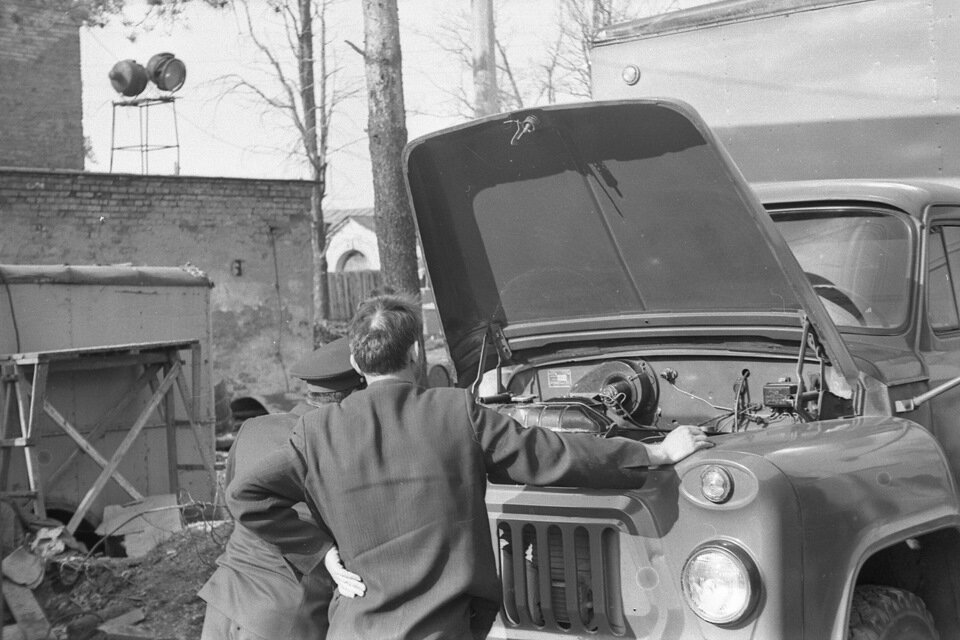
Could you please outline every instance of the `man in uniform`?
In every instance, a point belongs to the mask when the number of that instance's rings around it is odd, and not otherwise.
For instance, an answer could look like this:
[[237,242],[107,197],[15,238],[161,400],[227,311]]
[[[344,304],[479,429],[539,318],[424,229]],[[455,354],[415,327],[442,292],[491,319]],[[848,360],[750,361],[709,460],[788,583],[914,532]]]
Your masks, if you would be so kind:
[[[300,576],[277,548],[254,535],[242,524],[237,521],[223,553],[217,560],[218,568],[197,595],[208,602],[201,640],[251,640],[280,638],[298,640],[323,640],[328,627],[328,609],[335,587],[348,597],[362,595],[364,587],[358,576],[344,570],[328,530],[317,525],[316,511],[304,502],[295,506],[307,533],[322,543],[324,566],[318,566]],[[296,364],[290,374],[303,380],[307,388],[305,399],[286,414],[273,414],[250,419],[243,424],[231,449],[227,465],[227,482],[240,470],[286,445],[293,427],[301,416],[325,404],[338,402],[362,385],[362,379],[350,366],[348,340],[342,338],[316,350]]]
[[330,611],[330,640],[459,640],[486,637],[500,604],[500,590],[485,501],[488,477],[517,483],[595,488],[635,488],[643,485],[648,466],[673,463],[710,444],[699,427],[677,427],[660,443],[648,445],[623,438],[605,439],[524,427],[512,419],[476,403],[468,390],[452,388],[423,389],[417,382],[423,368],[422,325],[418,304],[404,297],[386,295],[363,302],[350,326],[352,360],[368,385],[336,405],[329,405],[303,416],[293,431],[285,458],[279,455],[237,474],[227,490],[227,502],[239,521],[285,550],[324,552],[323,544],[303,545],[305,534],[292,506],[310,496],[336,540],[347,566],[362,575],[368,590],[362,599],[335,598]]

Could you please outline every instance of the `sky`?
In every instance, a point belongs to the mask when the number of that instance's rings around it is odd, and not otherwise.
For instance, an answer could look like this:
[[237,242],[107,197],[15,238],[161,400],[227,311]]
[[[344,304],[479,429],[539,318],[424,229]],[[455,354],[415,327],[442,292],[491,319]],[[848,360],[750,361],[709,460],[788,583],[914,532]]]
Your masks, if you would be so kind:
[[[187,3],[177,21],[144,20],[148,7],[145,0],[128,0],[126,13],[103,27],[81,28],[81,69],[83,89],[83,129],[91,150],[85,169],[96,172],[147,173],[254,178],[305,179],[310,173],[297,151],[299,142],[289,119],[280,111],[230,88],[239,76],[271,93],[277,91],[273,74],[267,71],[246,31],[246,14],[237,8],[214,9],[200,1]],[[464,121],[453,96],[469,78],[456,60],[446,57],[438,43],[441,26],[450,23],[452,12],[469,15],[470,0],[399,0],[404,91],[409,139]],[[357,0],[341,0],[333,5],[329,22],[332,59],[340,70],[336,86],[356,93],[341,102],[332,120],[326,207],[335,209],[373,206],[372,181],[365,129],[367,114],[362,58],[347,42],[363,48],[362,4]],[[511,64],[522,73],[531,73],[542,50],[555,34],[558,0],[511,0],[497,4],[497,36],[510,50]],[[107,74],[116,62],[130,58],[144,65],[157,53],[172,53],[186,64],[187,78],[173,101],[148,107],[122,106],[126,99],[113,90]],[[260,34],[278,53],[286,48],[281,16],[269,10],[266,0],[249,0],[250,15]],[[646,0],[652,11],[698,4],[697,0]],[[160,95],[152,83],[140,97]],[[141,143],[157,147],[145,155],[138,151]]]

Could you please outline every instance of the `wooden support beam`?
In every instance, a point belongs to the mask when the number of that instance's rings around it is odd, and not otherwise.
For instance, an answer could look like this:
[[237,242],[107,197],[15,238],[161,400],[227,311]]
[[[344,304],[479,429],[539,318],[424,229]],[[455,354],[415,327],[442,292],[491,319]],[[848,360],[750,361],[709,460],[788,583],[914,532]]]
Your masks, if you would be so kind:
[[202,356],[200,344],[198,342],[191,345],[191,371],[192,397],[190,403],[192,410],[188,412],[192,419],[192,423],[199,423],[200,418],[201,373],[201,360]]
[[[13,402],[15,396],[16,372],[12,366],[4,365],[0,369],[0,394],[2,394],[2,414],[0,414],[0,438],[9,439],[17,434],[12,433],[11,426],[13,422],[12,416],[14,407]],[[3,446],[0,450],[0,490],[6,488],[8,479],[12,450]]]
[[[166,396],[164,405],[163,416],[166,426],[166,436],[168,471],[168,492],[175,495],[179,495],[178,445],[176,419],[175,393],[171,393]],[[181,362],[176,352],[169,352],[169,363],[165,369],[167,372],[176,369],[175,379],[177,383],[182,373]]]
[[70,534],[74,534],[78,526],[109,479],[138,436],[153,412],[170,389],[180,371],[180,363],[176,362],[164,378],[157,390],[151,397],[147,405],[115,451],[107,465],[102,471],[92,486],[87,492],[70,521],[66,527]]
[[[72,438],[77,445],[82,450],[104,469],[109,463],[83,436],[80,432],[69,423],[47,400],[44,405],[44,410],[65,433]],[[143,500],[143,495],[123,476],[118,471],[114,471],[111,475],[116,482],[135,500]]]
[[111,355],[97,358],[85,357],[73,360],[59,360],[55,362],[57,372],[79,371],[90,371],[104,369],[112,369],[127,366],[133,366],[165,362],[167,358],[165,353],[159,352],[155,353],[148,353],[132,354],[124,356]]
[[46,383],[48,375],[49,367],[48,363],[40,363],[35,365],[30,396],[30,402],[29,419],[27,422],[27,431],[26,436],[29,437],[34,433],[34,429],[39,429],[39,418],[46,395]]
[[51,626],[46,618],[44,613],[30,589],[6,580],[2,580],[2,594],[25,640],[47,640],[50,636]]
[[215,465],[213,461],[207,459],[202,441],[203,434],[198,420],[194,417],[196,404],[192,403],[187,396],[187,384],[182,370],[177,379],[177,385],[183,401],[185,405],[191,428],[193,432],[203,464],[213,475],[214,485],[216,485],[216,474]]
[[[21,435],[28,440],[33,436],[35,428],[39,433],[39,416],[46,391],[46,384],[49,367],[47,363],[38,363],[33,366],[32,382],[29,391],[23,375],[19,375],[15,383],[18,403],[20,410],[20,425]],[[36,452],[33,446],[23,446],[22,450],[24,455],[29,488],[34,494],[33,507],[34,513],[37,517],[42,519],[46,518],[46,513],[42,481]]]

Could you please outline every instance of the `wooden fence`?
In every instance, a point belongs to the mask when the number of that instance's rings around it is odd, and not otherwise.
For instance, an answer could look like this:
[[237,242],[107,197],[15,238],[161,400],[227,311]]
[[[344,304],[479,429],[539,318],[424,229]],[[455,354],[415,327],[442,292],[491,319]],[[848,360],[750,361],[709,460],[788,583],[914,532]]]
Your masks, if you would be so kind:
[[380,285],[381,279],[379,271],[349,271],[343,272],[328,273],[328,283],[330,303],[330,319],[336,321],[348,321],[353,315],[359,302],[366,298],[371,291]]

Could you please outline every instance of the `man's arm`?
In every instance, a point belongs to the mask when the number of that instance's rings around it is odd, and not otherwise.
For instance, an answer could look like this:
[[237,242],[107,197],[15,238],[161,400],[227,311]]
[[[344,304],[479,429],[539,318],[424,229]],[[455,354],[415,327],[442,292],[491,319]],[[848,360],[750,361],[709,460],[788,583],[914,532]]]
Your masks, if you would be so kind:
[[680,427],[670,432],[662,442],[650,445],[622,438],[600,438],[583,434],[565,434],[538,427],[525,428],[511,418],[476,404],[468,395],[468,409],[480,445],[484,452],[486,466],[491,478],[533,485],[574,486],[590,488],[636,488],[643,485],[648,467],[675,463],[697,450],[713,446],[700,428],[686,426]]
[[299,422],[290,442],[257,458],[235,465],[233,478],[226,489],[227,506],[238,522],[266,541],[275,544],[291,564],[304,575],[323,563],[324,556],[334,544],[326,527],[301,519],[293,505],[307,500],[304,488],[306,465],[294,442],[303,440]]

